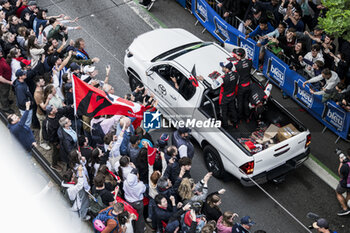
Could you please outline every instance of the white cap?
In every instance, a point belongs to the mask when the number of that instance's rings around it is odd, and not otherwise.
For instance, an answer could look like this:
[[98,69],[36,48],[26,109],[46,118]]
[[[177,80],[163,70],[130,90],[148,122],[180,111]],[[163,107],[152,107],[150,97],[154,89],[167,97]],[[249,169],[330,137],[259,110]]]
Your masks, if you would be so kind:
[[86,73],[93,72],[95,70],[95,66],[92,66],[88,65],[83,68],[83,72]]

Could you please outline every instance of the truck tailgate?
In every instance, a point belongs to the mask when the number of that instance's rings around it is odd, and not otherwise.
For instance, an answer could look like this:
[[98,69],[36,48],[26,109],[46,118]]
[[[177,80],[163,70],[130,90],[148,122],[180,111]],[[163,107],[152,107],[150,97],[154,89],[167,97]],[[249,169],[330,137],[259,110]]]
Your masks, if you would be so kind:
[[290,138],[276,144],[260,152],[253,155],[254,159],[254,171],[252,175],[258,174],[269,171],[284,164],[289,160],[305,152],[307,149],[305,145],[309,131],[304,131]]

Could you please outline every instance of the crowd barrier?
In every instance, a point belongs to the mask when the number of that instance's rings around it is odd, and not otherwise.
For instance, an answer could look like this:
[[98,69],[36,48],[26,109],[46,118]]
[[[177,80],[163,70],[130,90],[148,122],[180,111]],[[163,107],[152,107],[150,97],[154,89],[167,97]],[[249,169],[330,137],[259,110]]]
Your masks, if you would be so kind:
[[253,60],[253,64],[254,68],[258,68],[259,64],[259,55],[260,47],[256,46],[255,41],[249,38],[245,40],[245,35],[239,31],[234,27],[226,22],[205,0],[192,0],[192,12],[201,24],[216,38],[223,43],[225,42],[245,48],[249,57]]
[[322,102],[322,95],[314,95],[310,93],[309,85],[303,86],[303,82],[307,80],[295,71],[290,69],[288,65],[282,61],[270,51],[266,50],[266,53],[264,57],[263,70],[264,77],[265,76],[276,85],[280,87],[284,92],[292,98],[328,128],[345,140],[347,137],[350,125],[350,113],[341,108],[333,101]]
[[[288,65],[284,62],[287,58],[283,61],[268,50],[265,50],[263,65],[263,73],[265,77],[278,86],[288,95],[292,98],[317,119],[328,128],[340,137],[347,140],[350,123],[350,113],[345,110],[332,101],[322,102],[322,96],[311,94],[308,86],[303,87],[302,84],[307,79],[290,69]],[[260,49],[255,41],[249,38],[245,40],[245,35],[223,19],[211,6],[215,6],[215,1],[211,5],[204,0],[191,0],[191,9],[193,14],[204,27],[216,38],[223,43],[228,43],[242,47],[246,49],[248,57],[252,59],[254,68],[259,69],[259,55]]]

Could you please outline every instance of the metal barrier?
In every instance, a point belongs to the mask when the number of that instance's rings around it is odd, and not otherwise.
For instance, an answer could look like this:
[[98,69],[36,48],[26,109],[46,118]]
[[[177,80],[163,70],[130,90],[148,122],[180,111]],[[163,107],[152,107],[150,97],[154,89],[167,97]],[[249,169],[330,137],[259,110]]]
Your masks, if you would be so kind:
[[192,6],[192,1],[190,0],[186,0],[185,4],[185,8],[188,9],[192,14],[191,10]]

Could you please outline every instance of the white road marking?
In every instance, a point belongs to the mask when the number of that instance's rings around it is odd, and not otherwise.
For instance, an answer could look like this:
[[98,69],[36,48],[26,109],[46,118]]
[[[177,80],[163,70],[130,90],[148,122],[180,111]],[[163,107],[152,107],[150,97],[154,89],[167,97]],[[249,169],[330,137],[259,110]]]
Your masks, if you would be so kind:
[[151,17],[140,5],[136,3],[132,0],[131,1],[125,0],[124,1],[135,13],[137,15],[148,25],[154,30],[155,29],[161,28],[161,27],[158,22]]
[[313,160],[310,157],[305,163],[304,161],[304,165],[307,167],[320,178],[332,188],[335,190],[339,182],[337,179],[336,179],[331,175],[317,163]]

